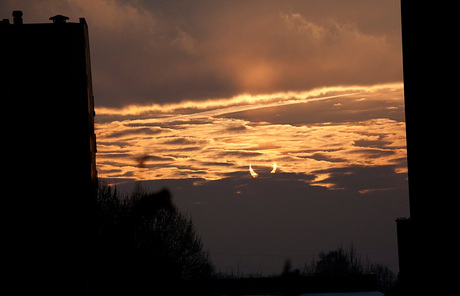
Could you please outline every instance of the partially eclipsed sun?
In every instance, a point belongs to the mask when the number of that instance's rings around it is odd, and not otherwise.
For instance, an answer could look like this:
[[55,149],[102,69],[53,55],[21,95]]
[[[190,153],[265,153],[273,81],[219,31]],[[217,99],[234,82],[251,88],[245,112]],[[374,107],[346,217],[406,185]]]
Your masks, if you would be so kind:
[[252,177],[255,178],[259,175],[252,169],[251,164],[249,166],[249,171]]
[[[249,171],[252,177],[254,178],[258,177],[258,175],[252,168],[251,163],[249,166]],[[275,163],[273,163],[273,168],[270,172],[271,174],[276,172],[277,166],[277,164]]]

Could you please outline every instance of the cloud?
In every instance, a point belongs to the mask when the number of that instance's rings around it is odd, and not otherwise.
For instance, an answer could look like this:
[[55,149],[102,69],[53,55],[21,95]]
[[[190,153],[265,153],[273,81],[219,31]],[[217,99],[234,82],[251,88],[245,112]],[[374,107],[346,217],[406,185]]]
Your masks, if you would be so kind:
[[247,126],[243,125],[238,125],[236,126],[230,126],[226,128],[226,131],[229,132],[235,132],[237,133],[246,131],[248,128]]
[[[118,107],[134,104],[142,105],[172,103],[186,100],[201,101],[211,98],[228,97],[244,94],[255,94],[306,90],[327,86],[398,82],[402,80],[401,48],[397,1],[345,4],[339,0],[330,2],[327,9],[313,1],[264,1],[263,5],[258,1],[235,1],[217,4],[210,1],[195,1],[192,5],[185,1],[127,1],[80,0],[50,1],[23,1],[25,22],[32,21],[47,22],[50,15],[59,13],[70,16],[70,21],[78,21],[78,17],[85,17],[89,25],[96,106]],[[6,0],[2,5],[3,11],[10,11],[19,7],[18,1]]]
[[170,140],[163,141],[163,144],[172,145],[205,145],[206,141],[207,140],[199,139],[198,139],[194,137],[175,137],[172,139],[168,139]]
[[218,153],[217,155],[220,157],[224,157],[228,156],[235,157],[240,157],[244,158],[261,156],[263,154],[259,152],[249,151],[240,150],[238,151],[223,151]]
[[[149,112],[141,112],[137,115],[120,112],[115,121],[104,121],[97,124],[98,157],[99,175],[107,178],[106,171],[110,171],[110,177],[116,177],[114,170],[121,169],[120,178],[130,171],[134,177],[138,169],[131,159],[140,155],[153,155],[171,160],[152,170],[143,171],[143,179],[158,178],[166,179],[199,177],[208,180],[225,179],[230,173],[241,172],[247,175],[250,162],[255,167],[271,166],[274,161],[284,173],[309,174],[316,171],[317,186],[335,186],[326,170],[351,166],[375,166],[398,165],[398,173],[404,173],[406,169],[400,160],[406,157],[404,116],[402,85],[391,84],[367,88],[363,87],[342,88],[332,96],[302,96],[296,93],[289,96],[266,96],[210,101],[191,109],[187,104],[165,105],[163,114],[160,105],[156,106],[157,117],[148,117]],[[229,165],[211,165],[216,162],[233,164]],[[332,108],[340,102],[340,108]]]
[[[134,104],[119,108],[95,107],[100,121],[114,120],[121,116],[133,115],[137,118],[156,118],[151,121],[170,124],[191,122],[195,120],[206,120],[210,117],[230,114],[234,115],[256,109],[260,112],[263,107],[267,110],[275,110],[281,107],[289,108],[290,105],[296,104],[295,109],[299,108],[299,103],[310,103],[330,100],[344,97],[338,103],[347,105],[336,109],[348,116],[350,120],[357,120],[350,115],[356,116],[358,111],[364,110],[361,114],[367,113],[375,117],[375,113],[370,114],[370,104],[374,109],[386,111],[382,116],[389,114],[400,114],[399,110],[404,107],[401,98],[403,90],[402,83],[391,83],[369,86],[343,86],[323,87],[305,91],[293,91],[253,95],[245,94],[227,98],[214,98],[196,102],[189,101],[167,104],[138,105]],[[327,115],[323,109],[330,105],[320,105],[316,108],[310,105],[304,112],[313,111],[312,115],[322,111],[321,115]],[[353,96],[353,101],[347,98]],[[130,125],[136,125],[134,120]],[[396,101],[401,103],[395,106]]]
[[111,138],[118,138],[122,137],[126,135],[133,135],[137,134],[148,135],[154,135],[158,134],[162,132],[161,129],[144,127],[145,128],[130,129],[126,129],[118,132],[114,132],[110,134],[108,134],[104,137]]
[[[163,157],[151,155],[145,155],[143,161],[144,163],[149,162],[159,162],[170,161],[174,161],[174,158],[172,157]],[[138,162],[140,158],[137,158]]]
[[338,188],[346,190],[350,190],[364,194],[381,190],[407,190],[407,174],[396,174],[396,165],[384,165],[382,166],[373,167],[357,166],[351,166],[331,169],[313,172],[315,174],[327,174],[328,177],[313,184],[334,184],[333,188]]
[[[300,125],[329,122],[334,123],[352,121],[363,121],[375,118],[387,118],[399,121],[404,121],[404,109],[402,85],[392,84],[371,87],[348,87],[350,88],[343,87],[342,94],[349,93],[346,96],[328,97],[326,92],[324,97],[320,97],[309,100],[297,100],[295,104],[279,104],[275,106],[266,106],[262,108],[243,110],[220,115],[225,117],[256,121],[262,121],[281,124],[286,123],[296,125]],[[291,100],[294,96],[288,96]]]
[[337,162],[342,163],[347,162],[347,159],[343,158],[335,158],[328,155],[327,156],[327,152],[323,152],[319,153],[314,153],[310,156],[307,158],[311,158],[314,159],[318,161]]

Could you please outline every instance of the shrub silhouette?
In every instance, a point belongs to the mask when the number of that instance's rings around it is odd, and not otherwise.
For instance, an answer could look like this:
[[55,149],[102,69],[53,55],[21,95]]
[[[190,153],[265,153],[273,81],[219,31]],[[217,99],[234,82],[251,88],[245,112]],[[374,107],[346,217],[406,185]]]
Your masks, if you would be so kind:
[[137,187],[131,196],[120,196],[117,191],[108,186],[100,186],[98,196],[98,209],[99,213],[98,235],[96,289],[98,293],[136,295],[134,294],[161,290],[163,294],[174,294],[185,285],[176,284],[180,282],[208,279],[212,277],[213,267],[208,253],[204,251],[202,242],[193,225],[192,220],[184,215],[173,205],[171,195],[167,189],[156,193],[148,193]]
[[342,246],[338,246],[336,250],[330,251],[326,253],[322,252],[318,254],[319,261],[314,260],[309,264],[305,264],[301,273],[306,276],[347,276],[371,274],[375,274],[377,281],[377,288],[381,291],[387,291],[394,286],[396,279],[395,275],[387,266],[377,263],[371,263],[367,258],[364,262],[351,245],[348,250],[343,248]]
[[348,251],[341,247],[338,247],[337,250],[331,251],[327,253],[322,252],[318,255],[320,260],[316,264],[314,267],[315,269],[315,274],[324,275],[359,275],[365,273],[365,267],[361,259],[357,255],[353,247],[350,247],[349,251]]

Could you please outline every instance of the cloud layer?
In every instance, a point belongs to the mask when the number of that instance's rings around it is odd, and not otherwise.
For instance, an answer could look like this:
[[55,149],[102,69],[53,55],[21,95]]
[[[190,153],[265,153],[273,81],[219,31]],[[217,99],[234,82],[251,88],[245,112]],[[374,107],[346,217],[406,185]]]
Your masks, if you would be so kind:
[[[209,101],[200,106],[191,106],[187,104],[165,105],[163,113],[160,105],[121,109],[111,109],[103,108],[99,111],[97,128],[98,150],[98,166],[99,176],[107,178],[162,179],[201,178],[208,180],[222,179],[235,172],[247,171],[250,163],[255,167],[270,167],[274,161],[281,172],[301,174],[315,174],[318,185],[334,187],[326,182],[328,170],[342,167],[395,165],[399,172],[404,172],[406,152],[403,96],[401,83],[369,87],[356,87],[317,91],[305,97],[299,95],[251,97]],[[137,159],[147,156],[142,168],[137,167]]]
[[60,13],[69,16],[71,21],[78,21],[78,17],[85,17],[89,25],[96,106],[119,107],[129,104],[171,103],[186,100],[203,100],[220,97],[227,98],[242,94],[254,94],[307,90],[319,87],[342,85],[365,85],[401,81],[402,77],[400,32],[399,23],[399,1],[324,1],[320,4],[316,1],[227,1],[217,3],[213,1],[113,1],[97,0],[37,1],[7,1],[0,3],[3,12],[23,8],[25,22],[47,22],[49,16]]

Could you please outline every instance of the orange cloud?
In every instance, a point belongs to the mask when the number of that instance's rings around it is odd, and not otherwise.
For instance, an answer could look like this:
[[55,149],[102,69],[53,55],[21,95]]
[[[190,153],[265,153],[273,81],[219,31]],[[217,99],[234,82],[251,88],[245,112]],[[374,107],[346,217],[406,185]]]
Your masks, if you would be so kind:
[[[365,88],[349,88],[350,96],[344,96],[346,88],[335,88],[342,91],[341,96],[313,97],[309,99],[290,97],[280,102],[274,100],[279,95],[243,96],[226,100],[207,101],[195,108],[189,107],[188,103],[165,106],[165,112],[160,114],[161,106],[156,106],[158,117],[150,118],[146,110],[140,112],[137,118],[129,108],[115,114],[118,120],[102,122],[97,125],[99,176],[107,178],[135,178],[141,170],[143,179],[155,179],[200,178],[211,180],[221,179],[234,172],[247,171],[249,164],[258,166],[276,162],[280,171],[302,174],[349,166],[379,166],[394,165],[403,173],[405,164],[400,161],[406,157],[405,140],[405,125],[394,112],[403,114],[402,85],[391,84]],[[331,112],[330,116],[339,120],[334,122],[311,122],[307,118],[311,111],[317,112]],[[279,115],[261,117],[262,121],[252,119],[245,112],[257,113],[270,108],[279,111]],[[304,123],[300,124],[292,112],[303,109]],[[148,154],[142,168],[137,168],[135,158]],[[348,121],[348,107],[353,107],[353,116],[362,120]],[[320,173],[315,182],[324,186],[325,173]],[[284,111],[281,106],[293,106]]]

